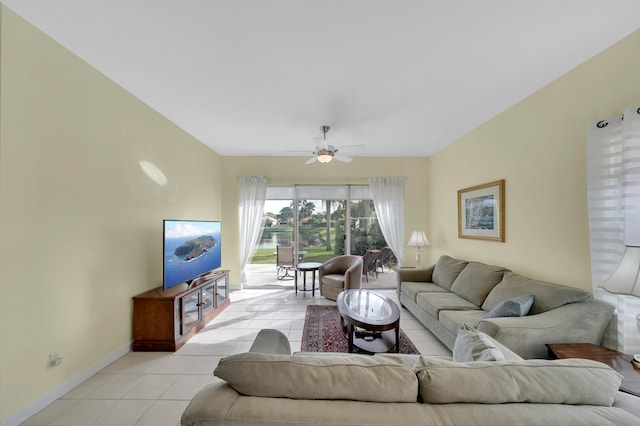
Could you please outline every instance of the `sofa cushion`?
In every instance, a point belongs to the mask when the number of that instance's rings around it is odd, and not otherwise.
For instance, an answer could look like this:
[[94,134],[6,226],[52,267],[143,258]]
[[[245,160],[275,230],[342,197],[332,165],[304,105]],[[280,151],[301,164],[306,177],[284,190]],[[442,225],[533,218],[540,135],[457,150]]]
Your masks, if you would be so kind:
[[526,402],[535,403],[611,406],[621,382],[621,377],[615,370],[600,362],[583,359],[545,360],[525,360],[459,363],[438,359],[423,359],[426,368],[418,370],[419,391],[424,403],[471,403],[494,404]]
[[519,317],[527,315],[533,303],[534,299],[534,295],[521,295],[501,302],[494,306],[490,311],[485,314],[484,319],[488,318],[505,317]]
[[455,294],[448,292],[444,293],[433,292],[435,293],[418,293],[416,297],[416,303],[431,316],[439,320],[439,312],[445,310],[478,310],[478,307],[465,299]]
[[414,372],[401,360],[391,357],[372,357],[353,354],[326,356],[318,356],[301,354],[293,355],[254,353],[248,352],[222,358],[213,374],[226,381],[239,393],[250,396],[277,397],[300,399],[337,399],[379,402],[415,402],[417,398],[417,379]]
[[464,324],[459,330],[453,348],[453,362],[489,361],[522,360],[522,358],[518,355],[486,334],[475,329],[467,324]]
[[465,323],[468,324],[475,325],[482,319],[486,312],[480,309],[475,310],[442,310],[439,314],[439,324],[447,330],[453,336],[457,335],[458,331]]
[[451,286],[451,291],[455,293],[478,306],[481,306],[490,291],[502,280],[503,276],[507,269],[502,267],[490,265],[472,261],[467,264],[457,277]]
[[401,289],[401,293],[415,303],[417,294],[424,292],[435,292],[446,293],[447,290],[433,283],[419,282],[402,282]]
[[512,272],[506,272],[501,282],[490,292],[482,306],[482,310],[489,311],[500,302],[517,296],[531,294],[535,297],[529,313],[534,315],[554,309],[567,304],[577,302],[591,298],[591,294],[583,290],[575,288],[547,282],[535,280],[522,276]]
[[448,290],[450,289],[453,283],[460,273],[466,266],[468,262],[467,261],[459,260],[443,255],[435,264],[432,277],[432,282]]

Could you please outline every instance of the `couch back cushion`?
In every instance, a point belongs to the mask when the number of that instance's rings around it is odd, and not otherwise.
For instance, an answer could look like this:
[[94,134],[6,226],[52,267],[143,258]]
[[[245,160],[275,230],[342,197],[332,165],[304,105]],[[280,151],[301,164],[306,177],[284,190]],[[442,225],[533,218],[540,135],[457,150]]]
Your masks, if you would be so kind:
[[450,361],[423,357],[424,367],[417,371],[420,394],[425,403],[477,403],[486,404],[525,403],[588,405],[611,406],[622,379],[616,371],[602,363],[585,359],[543,360],[479,361],[464,363],[457,363]]
[[448,290],[450,289],[453,283],[463,269],[467,266],[468,262],[463,260],[458,260],[445,255],[443,255],[435,264],[432,277],[432,282]]
[[590,293],[580,289],[542,281],[534,280],[517,274],[512,272],[505,272],[503,279],[489,294],[482,305],[482,310],[489,311],[500,302],[521,295],[534,295],[533,303],[529,311],[529,315],[537,314],[551,310],[567,304],[582,301],[592,297]]
[[502,267],[490,265],[472,261],[467,264],[457,277],[451,286],[451,291],[480,307],[488,294],[502,279],[507,269]]
[[381,402],[417,402],[418,379],[413,370],[404,362],[396,357],[377,356],[373,357],[354,354],[334,354],[326,356],[298,354],[292,355],[257,353],[248,352],[225,357],[221,360],[214,372],[216,376],[226,381],[239,393],[250,396],[273,397],[280,397],[296,399],[330,399]]

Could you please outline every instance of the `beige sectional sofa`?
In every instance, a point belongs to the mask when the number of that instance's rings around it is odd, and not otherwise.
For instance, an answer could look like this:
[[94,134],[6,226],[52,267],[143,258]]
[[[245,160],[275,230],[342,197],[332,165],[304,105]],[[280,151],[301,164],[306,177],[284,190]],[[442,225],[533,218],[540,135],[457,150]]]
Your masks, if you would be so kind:
[[195,395],[181,418],[182,426],[247,425],[493,425],[640,425],[638,398],[617,391],[622,379],[614,370],[604,364],[587,360],[523,360],[513,355],[502,361],[476,361],[458,363],[439,357],[400,355],[315,354],[301,353],[291,355],[286,337],[274,330],[263,330],[249,352],[222,358],[214,373],[223,381],[207,386]]
[[[435,265],[423,269],[399,268],[397,276],[400,302],[439,339],[452,350],[459,329],[466,323],[491,336],[524,358],[547,358],[546,343],[562,343],[585,342],[599,344],[615,308],[604,302],[594,300],[591,294],[580,289],[532,279],[517,274],[503,267],[442,256]],[[533,302],[527,315],[521,316],[485,318],[488,312],[497,307],[500,303],[524,295],[533,295]]]

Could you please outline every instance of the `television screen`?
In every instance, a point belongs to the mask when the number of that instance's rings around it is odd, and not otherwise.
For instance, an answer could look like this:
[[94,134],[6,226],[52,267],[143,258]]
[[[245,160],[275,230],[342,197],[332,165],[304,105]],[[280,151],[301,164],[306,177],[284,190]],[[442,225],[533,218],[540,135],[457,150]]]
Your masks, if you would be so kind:
[[221,223],[217,221],[164,220],[164,250],[163,273],[163,286],[164,290],[189,281],[196,277],[221,267]]

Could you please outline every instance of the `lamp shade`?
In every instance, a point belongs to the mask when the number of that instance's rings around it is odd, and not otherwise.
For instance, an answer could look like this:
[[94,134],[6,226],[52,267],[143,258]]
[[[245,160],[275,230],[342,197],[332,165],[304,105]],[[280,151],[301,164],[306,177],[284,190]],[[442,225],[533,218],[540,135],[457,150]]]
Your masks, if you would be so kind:
[[407,244],[407,246],[414,247],[424,247],[429,246],[429,242],[424,232],[425,231],[414,230],[412,233],[410,238]]
[[616,294],[630,295],[640,297],[640,284],[639,280],[640,270],[640,246],[627,246],[622,258],[620,262],[612,274],[600,287],[608,292]]

